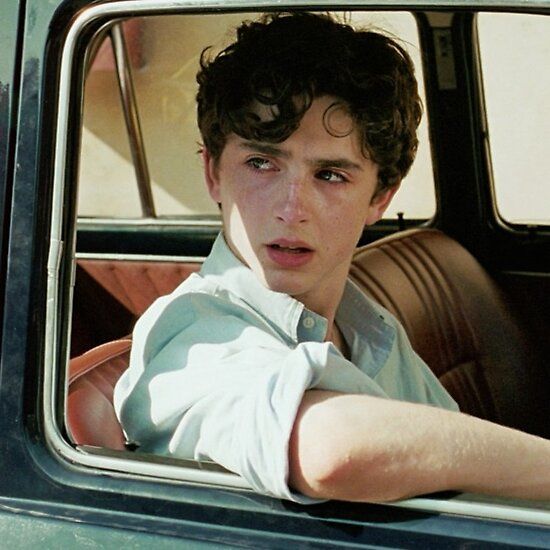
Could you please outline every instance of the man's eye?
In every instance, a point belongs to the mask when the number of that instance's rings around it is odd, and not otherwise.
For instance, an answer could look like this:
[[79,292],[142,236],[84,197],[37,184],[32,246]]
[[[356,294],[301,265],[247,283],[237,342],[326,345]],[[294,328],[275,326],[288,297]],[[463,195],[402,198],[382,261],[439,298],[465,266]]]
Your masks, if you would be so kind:
[[316,175],[316,177],[324,181],[331,183],[345,183],[348,181],[346,177],[340,173],[329,170],[320,170]]
[[274,165],[268,160],[264,158],[258,157],[254,157],[246,161],[246,164],[252,168],[259,171],[265,171],[273,169]]

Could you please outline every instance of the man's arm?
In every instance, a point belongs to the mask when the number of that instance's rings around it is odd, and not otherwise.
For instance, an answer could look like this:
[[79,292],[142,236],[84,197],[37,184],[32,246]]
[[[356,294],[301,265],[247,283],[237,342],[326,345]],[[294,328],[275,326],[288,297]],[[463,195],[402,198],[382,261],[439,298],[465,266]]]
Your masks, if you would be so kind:
[[390,501],[443,490],[453,490],[530,499],[550,499],[550,441],[460,413],[451,412],[437,408],[362,395],[345,394],[316,390],[311,390],[305,393],[296,418],[289,446],[289,485],[307,496],[354,501]]

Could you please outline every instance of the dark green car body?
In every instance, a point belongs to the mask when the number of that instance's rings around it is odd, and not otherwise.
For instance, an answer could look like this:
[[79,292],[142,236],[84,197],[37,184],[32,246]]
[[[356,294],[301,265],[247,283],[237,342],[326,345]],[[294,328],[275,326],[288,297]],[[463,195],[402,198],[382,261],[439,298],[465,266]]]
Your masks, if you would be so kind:
[[[75,39],[74,56],[78,59],[89,37],[107,18],[132,16],[132,3],[79,0],[2,0],[0,7],[0,309],[2,313],[0,363],[0,545],[7,548],[124,547],[138,548],[207,547],[285,548],[380,547],[409,548],[521,547],[550,548],[550,508],[544,505],[530,509],[519,503],[497,502],[486,508],[484,501],[440,494],[430,500],[434,505],[378,505],[331,502],[306,508],[243,490],[109,472],[67,459],[47,434],[56,428],[63,437],[63,428],[50,425],[44,387],[52,367],[45,358],[48,262],[56,152],[59,87],[63,48],[75,19],[91,7],[120,6],[120,12],[100,17]],[[429,102],[435,111],[432,132],[443,137],[435,142],[434,153],[439,171],[438,216],[432,223],[467,246],[488,265],[497,269],[540,273],[535,296],[548,300],[550,265],[550,234],[549,227],[508,230],[495,223],[486,183],[476,99],[469,88],[455,92],[437,91],[435,72],[427,72]],[[87,224],[78,234],[77,248],[85,253],[97,251],[170,254],[184,250],[187,255],[205,255],[217,229],[202,227],[99,225]],[[550,2],[421,2],[384,3],[364,2],[368,7],[456,11],[451,32],[456,40],[455,65],[461,81],[471,85],[472,49],[467,30],[474,11],[480,8],[550,13]],[[250,9],[251,2],[175,2],[165,12]],[[77,92],[70,92],[68,154],[63,164],[68,175],[75,174],[76,160],[69,155],[78,142],[78,132],[70,120],[79,117]],[[82,67],[75,63],[70,78],[76,83],[82,80]],[[389,223],[375,228],[375,236],[397,229]],[[61,260],[61,275],[69,278],[70,259]],[[459,189],[452,183],[459,180],[474,182]],[[252,5],[258,11],[270,7],[266,1]],[[154,2],[147,2],[150,13],[156,12]],[[429,43],[428,27],[423,28],[425,42]],[[320,1],[314,7],[325,8],[330,4]],[[53,410],[53,419],[63,414]],[[441,131],[452,125],[454,132]]]

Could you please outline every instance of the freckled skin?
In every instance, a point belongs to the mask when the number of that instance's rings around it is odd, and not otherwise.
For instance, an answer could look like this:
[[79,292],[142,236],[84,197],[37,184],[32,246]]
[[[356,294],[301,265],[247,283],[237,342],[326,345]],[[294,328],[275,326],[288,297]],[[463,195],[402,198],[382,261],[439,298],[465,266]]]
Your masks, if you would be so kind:
[[[339,138],[328,133],[323,124],[323,115],[336,98],[322,97],[316,99],[304,116],[298,129],[285,141],[279,144],[253,144],[234,134],[229,136],[221,156],[217,163],[205,153],[205,168],[207,184],[212,198],[222,205],[225,236],[233,252],[252,269],[260,281],[270,289],[289,294],[329,320],[330,326],[342,294],[352,255],[364,226],[380,219],[396,189],[377,194],[377,165],[363,156],[356,130]],[[279,265],[271,259],[266,245],[280,238],[303,242],[314,252],[304,265],[290,268]],[[341,108],[331,115],[331,128],[351,128],[354,122]]]

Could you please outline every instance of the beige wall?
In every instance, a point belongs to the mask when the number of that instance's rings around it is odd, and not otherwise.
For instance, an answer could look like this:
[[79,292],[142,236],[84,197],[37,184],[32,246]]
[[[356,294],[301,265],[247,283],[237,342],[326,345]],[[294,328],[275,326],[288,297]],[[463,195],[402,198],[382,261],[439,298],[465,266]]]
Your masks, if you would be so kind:
[[[215,208],[203,191],[201,167],[197,153],[199,137],[196,130],[194,98],[196,90],[195,79],[198,57],[205,44],[203,32],[220,39],[226,32],[226,23],[219,18],[173,17],[146,18],[143,28],[143,54],[145,65],[133,73],[149,167],[153,180],[153,190],[157,211],[167,215],[179,215],[197,212],[214,212]],[[83,150],[81,169],[82,190],[79,197],[79,210],[83,215],[99,213],[108,216],[140,216],[139,203],[121,110],[115,75],[112,71],[95,71],[90,74],[86,87]],[[119,166],[109,176],[101,167],[100,155],[105,155],[105,165],[113,161]]]

